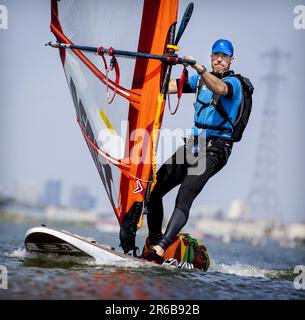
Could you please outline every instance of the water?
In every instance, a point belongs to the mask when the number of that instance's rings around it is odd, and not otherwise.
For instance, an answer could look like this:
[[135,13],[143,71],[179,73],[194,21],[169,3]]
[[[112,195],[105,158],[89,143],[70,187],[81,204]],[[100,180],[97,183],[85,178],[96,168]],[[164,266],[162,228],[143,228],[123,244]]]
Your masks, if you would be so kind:
[[[156,266],[131,266],[131,264],[107,265],[105,260],[95,264],[86,262],[79,263],[68,259],[63,259],[59,262],[27,259],[23,244],[25,230],[36,225],[32,223],[0,221],[0,265],[5,265],[8,270],[8,290],[0,290],[0,299],[148,299],[184,299],[189,300],[200,299],[305,299],[305,290],[298,290],[294,288],[293,281],[297,275],[292,272],[296,265],[305,265],[305,248],[300,246],[293,249],[280,247],[276,244],[267,242],[262,245],[254,246],[244,242],[225,243],[215,239],[205,239],[204,243],[208,248],[212,261],[211,267],[208,272],[199,272],[192,270],[167,269]],[[101,233],[92,226],[82,225],[49,225],[48,226],[67,230],[85,236],[94,237],[98,242],[118,247],[118,234]],[[137,244],[142,244],[144,237],[140,237]]]

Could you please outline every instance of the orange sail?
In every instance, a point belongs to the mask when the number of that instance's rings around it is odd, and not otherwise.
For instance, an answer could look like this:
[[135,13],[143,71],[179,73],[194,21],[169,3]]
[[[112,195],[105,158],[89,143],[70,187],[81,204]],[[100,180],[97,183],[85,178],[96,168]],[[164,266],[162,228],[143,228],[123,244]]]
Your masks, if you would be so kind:
[[[169,75],[170,67],[158,60],[137,58],[131,61],[119,60],[121,79],[119,84],[109,76],[110,70],[104,71],[101,57],[95,53],[90,53],[77,49],[68,50],[62,47],[59,50],[65,73],[75,107],[78,123],[95,163],[114,211],[121,226],[130,227],[130,219],[138,225],[145,203],[145,199],[155,183],[156,171],[156,149],[159,129],[161,125],[165,102],[165,92],[161,92]],[[145,0],[142,9],[135,5],[135,1],[123,1],[119,6],[128,6],[128,10],[114,8],[119,5],[113,2],[107,7],[103,1],[79,1],[51,0],[51,29],[58,42],[66,44],[87,44],[99,46],[119,46],[140,52],[161,55],[168,51],[167,45],[174,43],[178,6],[178,0]],[[113,104],[109,105],[105,101],[105,87],[117,94]],[[126,252],[133,248],[134,238],[129,244],[123,243],[126,239],[126,229],[121,234],[121,243]],[[134,226],[131,231],[134,236],[138,226]],[[127,89],[129,84],[132,89]]]

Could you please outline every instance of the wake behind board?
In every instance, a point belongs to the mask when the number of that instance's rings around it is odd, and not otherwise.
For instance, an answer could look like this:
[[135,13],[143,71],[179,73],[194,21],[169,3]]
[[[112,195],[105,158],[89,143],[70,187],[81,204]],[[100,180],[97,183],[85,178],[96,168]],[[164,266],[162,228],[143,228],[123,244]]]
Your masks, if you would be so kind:
[[26,231],[24,243],[27,252],[36,254],[41,257],[50,255],[78,257],[90,258],[99,261],[111,262],[122,261],[128,259],[146,264],[147,262],[139,258],[133,257],[120,252],[112,248],[102,244],[98,244],[94,239],[82,237],[63,230],[57,230],[45,227],[44,225],[39,227],[34,227]]

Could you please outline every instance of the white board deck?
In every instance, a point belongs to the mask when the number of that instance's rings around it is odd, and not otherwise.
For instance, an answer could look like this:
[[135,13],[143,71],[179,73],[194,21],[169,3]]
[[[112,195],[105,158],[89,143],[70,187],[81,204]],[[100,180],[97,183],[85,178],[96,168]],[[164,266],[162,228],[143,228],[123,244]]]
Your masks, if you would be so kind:
[[146,261],[125,254],[105,245],[99,244],[93,239],[79,236],[80,235],[73,234],[63,230],[57,230],[42,226],[34,227],[26,231],[25,238],[25,242],[24,240],[26,250],[31,253],[36,253],[41,255],[46,254],[54,254],[81,257],[89,257],[98,260],[121,261],[126,259],[135,260],[139,262],[146,263]]

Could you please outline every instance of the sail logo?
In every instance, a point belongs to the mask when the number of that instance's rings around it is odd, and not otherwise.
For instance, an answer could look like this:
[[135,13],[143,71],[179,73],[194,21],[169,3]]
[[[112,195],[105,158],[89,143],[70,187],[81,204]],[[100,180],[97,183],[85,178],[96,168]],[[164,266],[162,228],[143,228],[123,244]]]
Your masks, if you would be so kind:
[[295,265],[294,272],[292,273],[296,273],[298,274],[294,280],[294,288],[298,290],[303,289],[301,290],[305,290],[305,266],[303,265],[297,265],[296,267]]
[[133,191],[134,195],[135,194],[142,192],[144,190],[142,185],[140,181],[138,180],[136,180],[136,187]]
[[298,30],[303,29],[305,29],[305,5],[298,5],[294,7],[294,9],[293,13],[297,15],[298,16],[295,16],[293,23],[294,28]]
[[8,29],[8,11],[6,6],[2,5],[0,5],[0,30],[4,30]]
[[4,289],[8,289],[8,274],[6,266],[2,265],[0,265],[0,290]]

